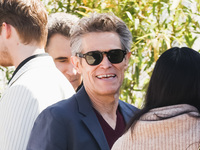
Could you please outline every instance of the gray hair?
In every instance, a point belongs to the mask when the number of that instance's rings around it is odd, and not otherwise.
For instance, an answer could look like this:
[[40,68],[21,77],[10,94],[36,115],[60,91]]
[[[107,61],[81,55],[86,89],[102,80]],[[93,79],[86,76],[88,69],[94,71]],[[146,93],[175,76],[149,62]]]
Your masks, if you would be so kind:
[[58,13],[54,13],[50,15],[49,14],[48,21],[48,34],[46,48],[49,43],[49,38],[50,40],[51,36],[57,33],[69,38],[70,38],[70,31],[73,26],[78,22],[79,18],[75,15],[69,14],[62,12],[56,12]]
[[127,26],[123,21],[113,14],[109,13],[103,13],[101,14],[97,13],[93,13],[88,17],[84,17],[80,19],[77,25],[72,28],[71,33],[71,39],[70,44],[72,52],[72,55],[76,55],[74,54],[79,53],[82,51],[82,42],[81,37],[86,34],[92,32],[114,32],[118,34],[121,42],[122,49],[129,51],[130,51],[132,42],[132,35]]

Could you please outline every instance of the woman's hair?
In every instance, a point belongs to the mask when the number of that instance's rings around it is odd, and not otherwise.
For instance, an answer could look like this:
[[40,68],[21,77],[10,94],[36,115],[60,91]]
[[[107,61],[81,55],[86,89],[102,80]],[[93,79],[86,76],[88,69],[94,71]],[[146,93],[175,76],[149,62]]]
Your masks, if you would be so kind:
[[176,47],[173,47],[162,54],[156,63],[155,67],[152,74],[147,91],[143,109],[139,113],[133,117],[131,123],[133,128],[134,125],[140,117],[151,109],[159,107],[181,104],[188,104],[193,106],[197,108],[200,113],[200,54],[196,51],[192,49],[185,47],[180,48]]

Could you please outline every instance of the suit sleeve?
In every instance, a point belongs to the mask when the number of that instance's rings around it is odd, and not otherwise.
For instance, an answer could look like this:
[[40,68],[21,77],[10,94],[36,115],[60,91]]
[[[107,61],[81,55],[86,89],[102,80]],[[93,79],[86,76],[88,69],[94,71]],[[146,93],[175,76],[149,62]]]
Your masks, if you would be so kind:
[[60,115],[56,115],[51,107],[49,107],[41,113],[36,120],[33,128],[31,134],[30,138],[28,143],[27,150],[67,150],[67,146],[66,127],[62,121],[61,120]]
[[17,85],[10,88],[3,96],[1,100],[0,107],[0,121],[1,119],[0,128],[0,149],[3,150],[17,150],[15,149],[25,150],[27,145],[31,130],[33,126],[35,120],[39,113],[37,100],[33,97],[31,93],[26,87]]

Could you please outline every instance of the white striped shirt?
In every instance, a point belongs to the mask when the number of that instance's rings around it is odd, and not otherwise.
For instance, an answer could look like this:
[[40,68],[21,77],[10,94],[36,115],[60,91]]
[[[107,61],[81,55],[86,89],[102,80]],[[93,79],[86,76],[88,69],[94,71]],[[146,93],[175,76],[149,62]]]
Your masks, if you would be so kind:
[[28,142],[31,130],[33,126],[35,120],[39,113],[48,106],[60,100],[68,98],[74,94],[75,92],[72,86],[69,82],[64,76],[56,67],[51,57],[49,56],[42,57],[37,57],[26,62],[16,73],[11,80],[0,101],[0,150],[25,150]]

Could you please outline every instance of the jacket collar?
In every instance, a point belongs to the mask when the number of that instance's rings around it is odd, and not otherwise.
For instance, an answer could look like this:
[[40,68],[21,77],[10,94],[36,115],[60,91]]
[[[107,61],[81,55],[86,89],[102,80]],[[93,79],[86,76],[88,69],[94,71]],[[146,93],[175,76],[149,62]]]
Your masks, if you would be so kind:
[[[33,68],[37,67],[54,65],[55,66],[54,62],[53,64],[53,60],[47,53],[43,53],[43,54],[34,55],[29,57],[20,63],[19,66],[18,66],[13,74],[13,75],[8,84],[9,87],[22,75],[27,71]],[[45,56],[46,57],[41,57],[41,56]]]
[[119,108],[122,114],[125,121],[126,125],[129,124],[131,118],[133,117],[134,113],[135,113],[139,110],[137,109],[136,108],[134,112],[133,108],[130,108],[126,106],[129,105],[124,102],[120,100],[119,101]]
[[[85,90],[84,86],[82,86],[75,96],[77,101],[79,112],[81,114],[81,118],[83,122],[87,127],[88,129],[92,134],[96,140],[100,147],[100,149],[105,150],[110,149],[106,139],[104,133],[93,109],[91,101],[86,91]],[[126,123],[127,125],[133,115],[133,110],[127,110],[132,108],[128,108],[126,103],[120,100],[119,101],[119,108],[123,116]]]
[[109,150],[109,146],[106,139],[103,131],[94,111],[92,107],[91,101],[88,95],[85,90],[84,86],[82,86],[82,87],[75,96],[76,96],[77,104],[78,102],[78,107],[81,119],[93,136],[97,142],[100,148],[100,149],[105,150]]

